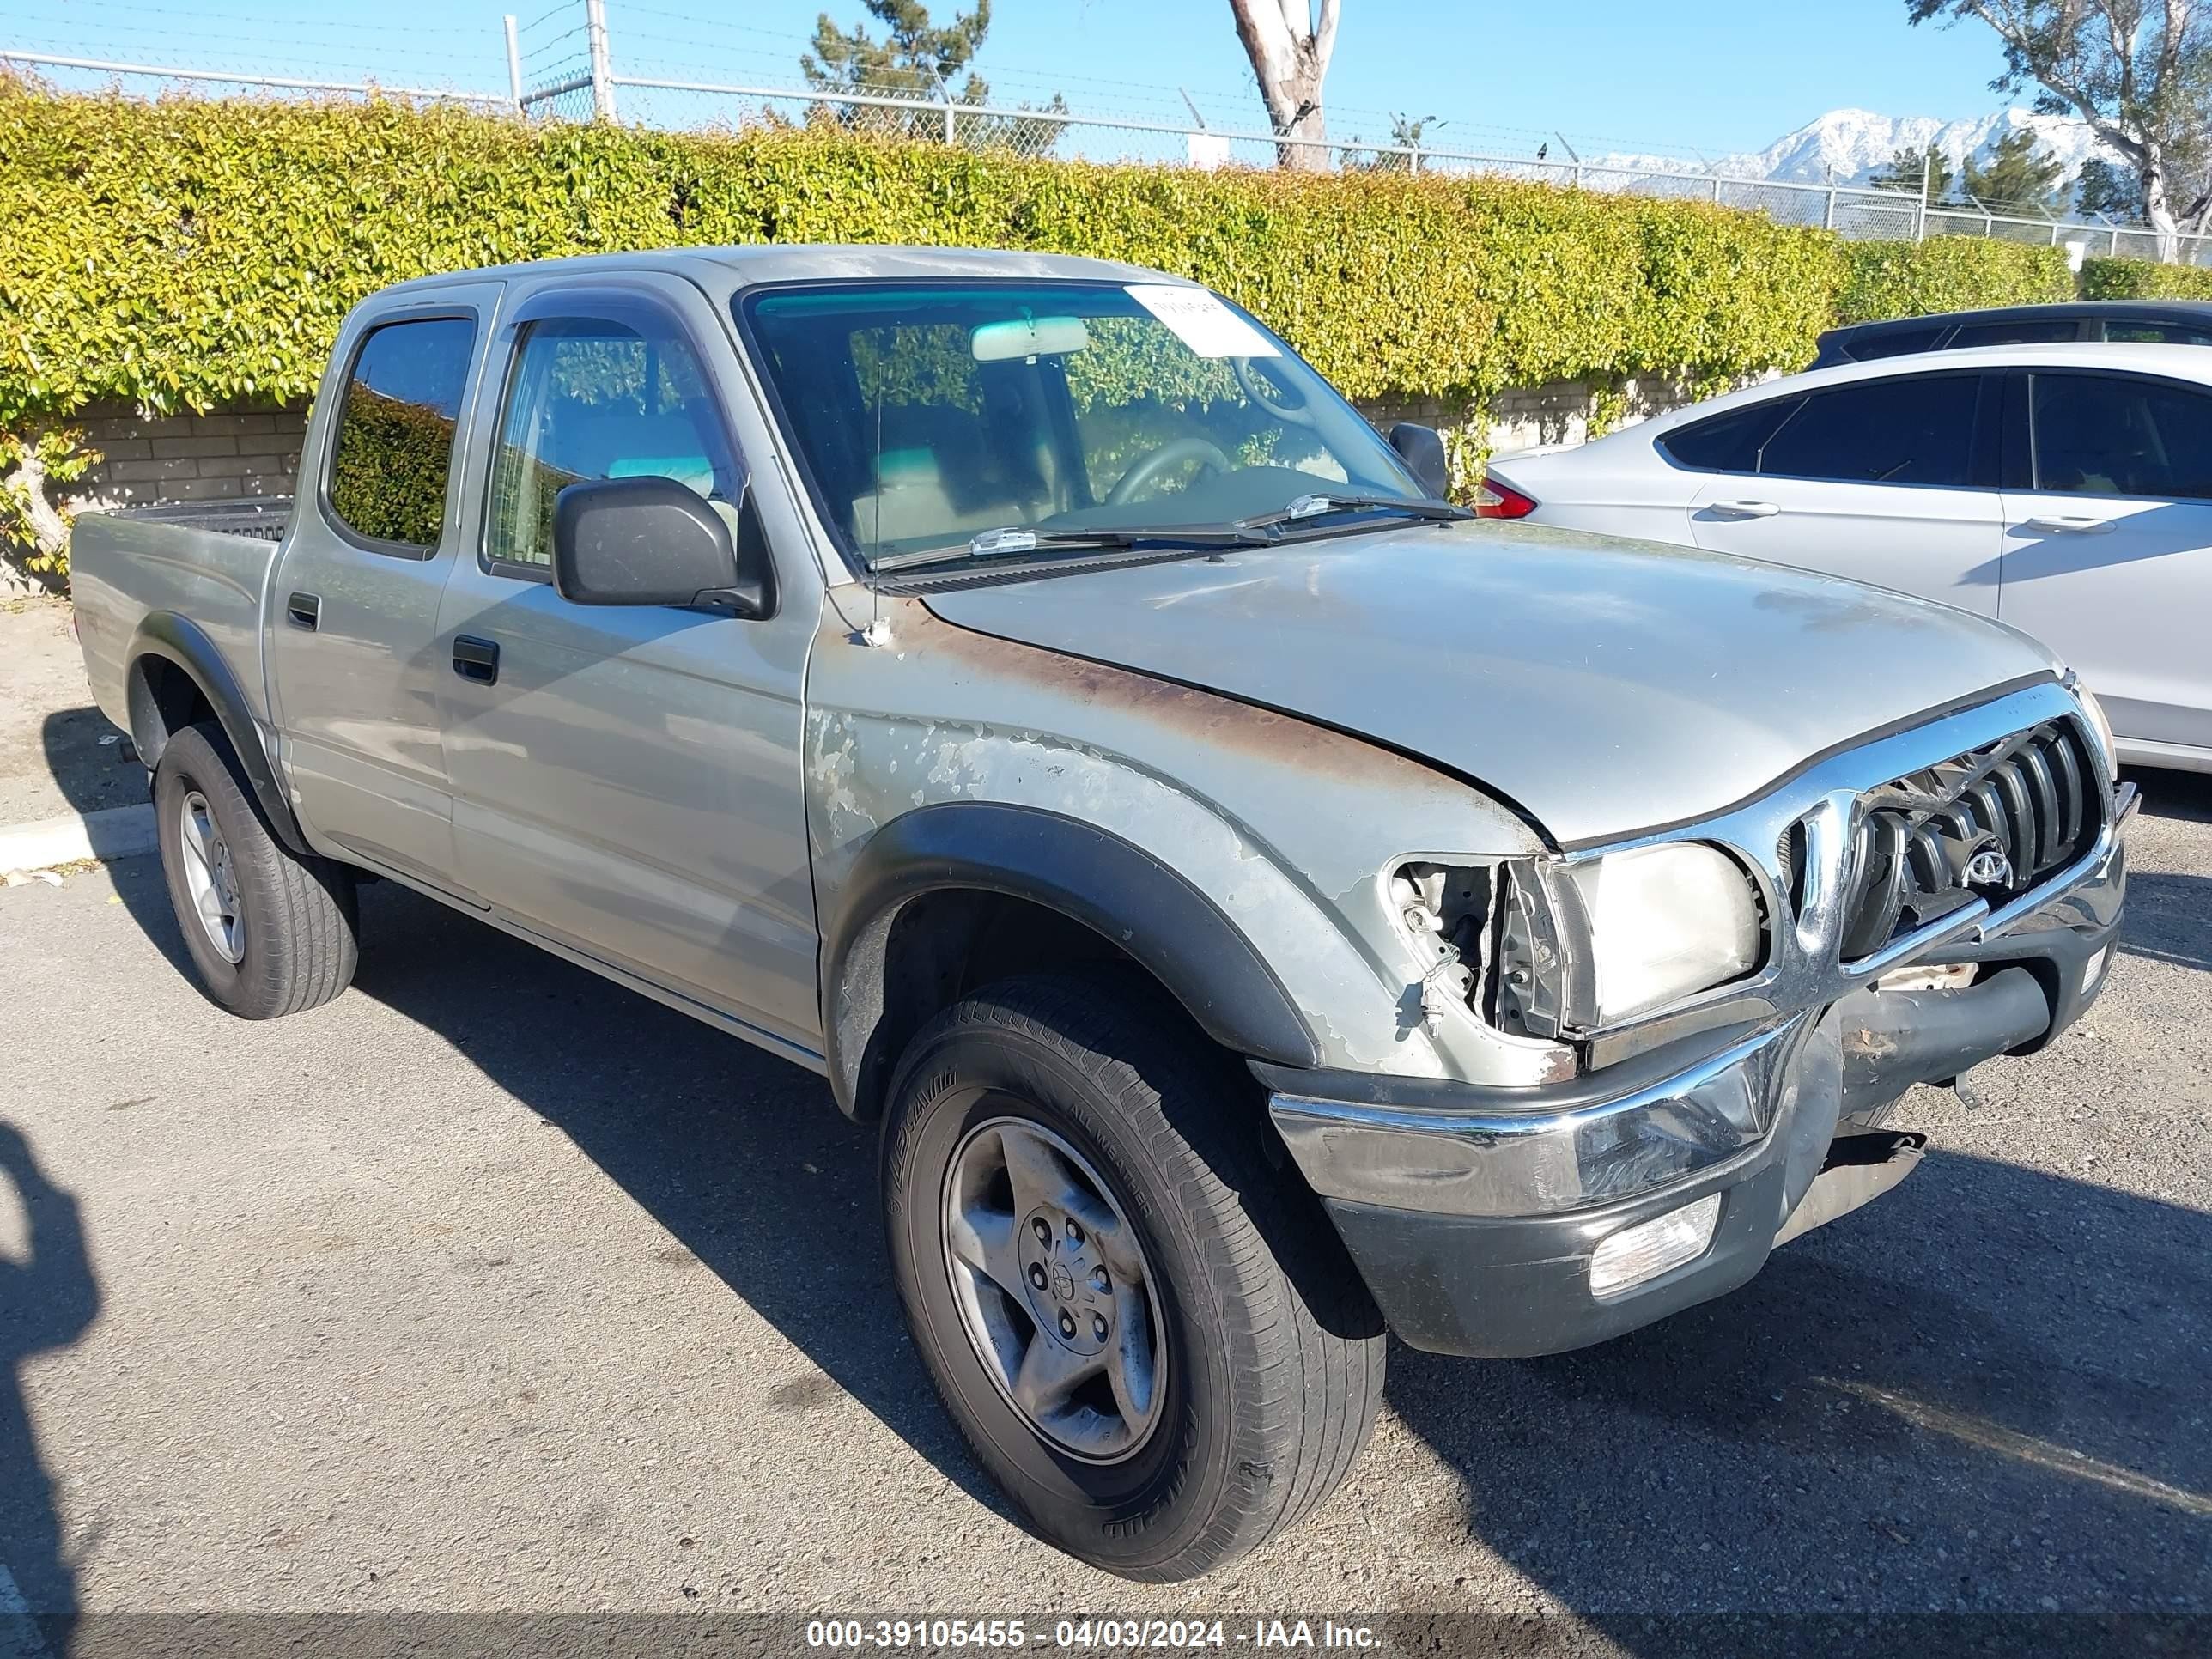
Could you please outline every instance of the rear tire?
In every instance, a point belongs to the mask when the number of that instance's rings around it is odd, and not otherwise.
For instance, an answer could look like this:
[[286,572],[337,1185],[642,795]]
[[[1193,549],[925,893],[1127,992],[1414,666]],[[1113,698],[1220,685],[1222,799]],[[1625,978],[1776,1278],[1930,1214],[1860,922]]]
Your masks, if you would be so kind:
[[352,874],[343,866],[319,858],[295,854],[275,838],[242,781],[228,740],[218,726],[206,723],[181,729],[167,740],[155,773],[154,801],[162,865],[175,914],[204,991],[219,1006],[245,1018],[265,1018],[303,1011],[333,999],[350,982],[357,961],[357,905]]
[[[970,995],[927,1026],[903,1056],[884,1124],[883,1170],[887,1231],[895,1277],[917,1345],[948,1409],[982,1463],[1039,1534],[1078,1559],[1127,1578],[1170,1582],[1207,1572],[1298,1522],[1331,1495],[1364,1447],[1382,1398],[1386,1345],[1381,1318],[1335,1235],[1292,1169],[1268,1158],[1267,1121],[1248,1079],[1146,984],[1110,972],[1091,977],[1012,979]],[[1083,1379],[1060,1392],[1023,1385],[1031,1376]],[[1145,1364],[1126,1358],[1154,1343]]]

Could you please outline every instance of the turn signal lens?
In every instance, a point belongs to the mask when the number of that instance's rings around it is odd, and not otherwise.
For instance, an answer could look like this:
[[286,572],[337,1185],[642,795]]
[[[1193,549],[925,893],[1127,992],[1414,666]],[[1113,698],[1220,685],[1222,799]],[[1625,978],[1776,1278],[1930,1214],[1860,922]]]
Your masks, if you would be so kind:
[[1694,1260],[1707,1249],[1715,1231],[1722,1198],[1717,1191],[1678,1209],[1608,1236],[1597,1245],[1590,1260],[1589,1283],[1592,1294],[1601,1296],[1628,1289]]
[[1489,474],[1478,487],[1474,500],[1474,513],[1480,518],[1516,520],[1528,516],[1539,504],[1534,499],[1515,489],[1495,474]]

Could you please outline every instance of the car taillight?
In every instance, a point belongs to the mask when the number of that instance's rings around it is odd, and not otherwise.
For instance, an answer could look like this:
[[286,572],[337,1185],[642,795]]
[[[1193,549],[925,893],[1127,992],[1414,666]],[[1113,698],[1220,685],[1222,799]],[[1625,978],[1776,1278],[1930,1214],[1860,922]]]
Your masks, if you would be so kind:
[[1516,489],[1495,475],[1488,475],[1477,488],[1474,503],[1476,517],[1483,518],[1516,520],[1528,516],[1539,505],[1535,500]]

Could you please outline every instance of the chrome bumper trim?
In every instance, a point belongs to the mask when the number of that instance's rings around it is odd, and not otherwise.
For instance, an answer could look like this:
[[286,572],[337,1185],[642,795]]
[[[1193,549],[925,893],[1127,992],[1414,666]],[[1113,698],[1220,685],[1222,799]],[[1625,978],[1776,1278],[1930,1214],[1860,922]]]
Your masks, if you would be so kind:
[[1529,1113],[1382,1107],[1278,1092],[1269,1104],[1275,1126],[1308,1180],[1324,1197],[1441,1213],[1498,1217],[1554,1213],[1626,1197],[1717,1169],[1764,1142],[1787,1091],[1784,1079],[1810,1017],[1800,1014],[1656,1084],[1565,1109]]

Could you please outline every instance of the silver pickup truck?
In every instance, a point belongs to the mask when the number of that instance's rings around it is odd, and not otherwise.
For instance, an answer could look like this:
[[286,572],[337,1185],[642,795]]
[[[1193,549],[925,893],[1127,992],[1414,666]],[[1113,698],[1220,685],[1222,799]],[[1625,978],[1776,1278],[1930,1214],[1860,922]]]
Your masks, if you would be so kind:
[[297,501],[85,517],[76,530],[75,588],[90,684],[148,764],[177,918],[210,997],[246,1018],[301,1012],[341,994],[356,964],[357,880],[404,884],[823,1075],[838,1109],[880,1127],[884,1238],[919,1352],[978,1458],[1043,1535],[1109,1571],[1159,1580],[1209,1570],[1313,1510],[1357,1459],[1381,1401],[1386,1329],[1433,1352],[1522,1356],[1592,1344],[1743,1284],[1778,1244],[1876,1196],[1913,1167],[1923,1138],[1882,1124],[1907,1088],[2045,1044],[2100,993],[2122,903],[2124,789],[2096,702],[2045,650],[2011,629],[1893,592],[1719,556],[1484,521],[1447,504],[1437,435],[1406,425],[1383,438],[1260,322],[1200,286],[1100,261],[1005,253],[790,247],[609,256],[422,279],[376,295],[345,322],[314,408]]

